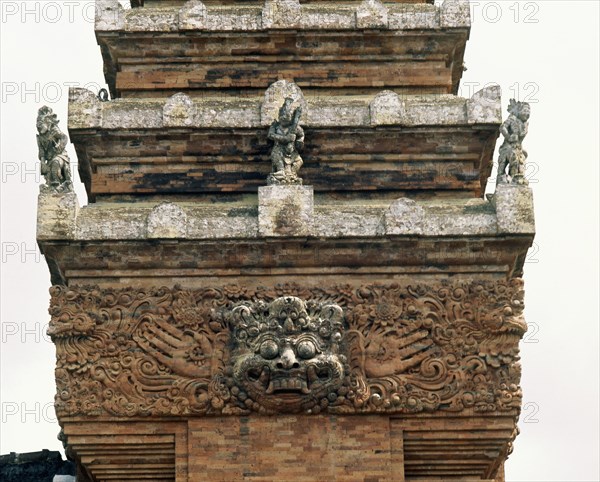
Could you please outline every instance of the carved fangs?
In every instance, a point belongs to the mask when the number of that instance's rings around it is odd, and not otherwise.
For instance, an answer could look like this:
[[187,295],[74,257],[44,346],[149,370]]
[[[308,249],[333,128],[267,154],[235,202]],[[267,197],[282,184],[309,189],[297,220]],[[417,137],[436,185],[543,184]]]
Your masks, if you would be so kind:
[[298,378],[292,378],[290,379],[279,379],[271,380],[267,388],[266,393],[270,394],[283,391],[288,392],[300,392],[304,394],[310,393],[310,390],[307,385],[306,381]]

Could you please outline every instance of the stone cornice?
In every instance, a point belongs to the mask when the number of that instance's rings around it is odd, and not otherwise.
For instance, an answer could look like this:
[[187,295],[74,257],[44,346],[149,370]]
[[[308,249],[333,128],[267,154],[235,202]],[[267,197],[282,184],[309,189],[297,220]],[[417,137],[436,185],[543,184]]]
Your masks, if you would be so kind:
[[222,31],[243,32],[278,29],[335,30],[364,29],[419,30],[469,28],[471,23],[468,0],[446,0],[439,6],[424,4],[384,4],[376,0],[369,0],[353,5],[343,5],[327,2],[302,5],[296,0],[267,0],[263,6],[207,6],[198,0],[189,0],[183,7],[171,7],[124,9],[117,0],[98,0],[96,14],[96,32],[162,32],[185,31]]
[[[265,110],[273,111],[269,95],[261,99],[219,98],[202,98],[190,97],[185,94],[177,94],[167,99],[121,99],[101,103],[91,91],[73,87],[70,91],[68,127],[70,131],[82,129],[110,129],[221,128],[253,128],[270,125],[273,115],[262,115]],[[476,93],[469,99],[448,95],[402,96],[390,91],[384,91],[374,96],[346,96],[306,97],[304,101],[305,109],[302,125],[309,127],[372,127],[388,125],[405,126],[458,126],[484,124],[499,125],[502,121],[500,90],[499,86],[490,86]]]
[[393,236],[457,237],[461,238],[506,235],[524,235],[532,237],[535,231],[532,194],[527,186],[499,185],[490,201],[475,199],[449,202],[437,201],[416,201],[405,198],[387,204],[316,205],[311,218],[296,231],[262,232],[259,227],[260,220],[258,207],[249,205],[205,204],[193,202],[172,202],[98,203],[79,208],[75,193],[40,193],[38,204],[38,241],[62,240],[66,241],[179,239],[184,240],[246,239],[250,240],[268,237],[365,238],[383,238]]

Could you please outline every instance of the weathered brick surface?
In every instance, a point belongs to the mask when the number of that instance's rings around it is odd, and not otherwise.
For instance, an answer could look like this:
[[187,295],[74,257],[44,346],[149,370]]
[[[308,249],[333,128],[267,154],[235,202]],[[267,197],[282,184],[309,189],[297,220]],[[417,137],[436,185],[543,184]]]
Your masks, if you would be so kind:
[[189,420],[189,430],[190,480],[223,481],[250,480],[267,482],[278,480],[305,482],[321,480],[338,481],[399,482],[404,479],[399,472],[397,462],[401,452],[392,451],[388,418],[376,416],[346,417],[279,416],[275,417],[233,418],[209,418]]

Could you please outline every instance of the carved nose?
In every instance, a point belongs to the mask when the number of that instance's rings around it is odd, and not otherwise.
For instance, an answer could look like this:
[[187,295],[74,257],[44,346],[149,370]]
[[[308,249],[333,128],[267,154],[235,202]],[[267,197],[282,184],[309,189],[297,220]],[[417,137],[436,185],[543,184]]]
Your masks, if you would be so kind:
[[293,351],[290,347],[286,347],[283,351],[279,360],[276,364],[276,367],[280,369],[286,369],[299,368],[299,364]]

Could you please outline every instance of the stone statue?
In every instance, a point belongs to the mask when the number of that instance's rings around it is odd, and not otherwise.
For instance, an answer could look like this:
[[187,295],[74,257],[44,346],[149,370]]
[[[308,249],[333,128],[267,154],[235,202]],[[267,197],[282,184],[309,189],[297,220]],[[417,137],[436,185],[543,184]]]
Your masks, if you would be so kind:
[[57,117],[49,107],[44,106],[38,110],[37,125],[37,140],[39,151],[38,157],[41,163],[41,174],[45,177],[46,185],[42,189],[58,192],[73,191],[70,168],[70,161],[66,152],[66,148],[68,140],[67,136],[59,129]]
[[[504,141],[499,150],[499,161],[496,183],[528,184],[525,175],[525,163],[528,153],[522,148],[522,142],[528,131],[528,122],[530,115],[530,105],[525,102],[518,102],[511,98],[508,110],[510,115],[502,125],[500,131],[504,138]],[[508,166],[508,173],[505,172]]]
[[271,124],[267,137],[275,143],[271,153],[272,171],[267,180],[268,185],[281,184],[302,184],[302,180],[298,175],[299,170],[303,163],[302,159],[297,151],[303,149],[304,141],[304,130],[299,126],[299,122],[302,111],[301,106],[292,111],[293,99],[289,97],[285,99],[283,104],[279,111],[279,118]]

